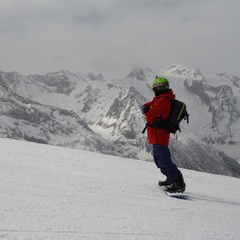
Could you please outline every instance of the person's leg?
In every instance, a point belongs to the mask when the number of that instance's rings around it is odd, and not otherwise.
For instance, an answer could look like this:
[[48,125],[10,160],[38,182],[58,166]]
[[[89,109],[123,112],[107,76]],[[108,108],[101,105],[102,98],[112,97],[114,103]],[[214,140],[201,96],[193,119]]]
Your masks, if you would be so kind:
[[157,184],[160,186],[165,186],[165,190],[172,193],[177,192],[184,192],[186,188],[186,185],[184,181],[183,177],[181,173],[177,167],[172,161],[170,154],[169,148],[167,146],[159,145],[153,145],[153,151],[154,161],[156,165],[160,169],[163,174],[167,176],[166,180],[162,182],[161,181]]
[[156,165],[167,178],[170,182],[174,182],[181,174],[181,173],[177,167],[176,164],[174,164],[171,158],[170,152],[168,147],[166,146],[154,144],[153,147],[153,153],[154,161]]

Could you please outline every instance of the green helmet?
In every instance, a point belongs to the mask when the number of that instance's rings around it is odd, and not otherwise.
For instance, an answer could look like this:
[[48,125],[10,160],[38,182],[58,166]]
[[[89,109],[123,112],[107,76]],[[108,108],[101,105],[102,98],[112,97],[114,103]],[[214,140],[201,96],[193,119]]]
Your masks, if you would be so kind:
[[163,77],[159,77],[157,75],[152,84],[152,86],[153,90],[156,91],[161,91],[168,90],[169,88],[169,83],[167,79]]

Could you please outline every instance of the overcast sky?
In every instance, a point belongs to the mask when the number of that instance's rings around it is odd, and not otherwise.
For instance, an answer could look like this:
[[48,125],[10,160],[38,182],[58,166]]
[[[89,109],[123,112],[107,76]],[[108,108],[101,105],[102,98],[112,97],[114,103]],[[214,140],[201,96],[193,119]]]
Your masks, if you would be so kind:
[[240,0],[235,0],[0,0],[0,70],[7,72],[16,71],[23,75],[32,74],[45,74],[49,72],[58,71],[63,69],[84,74],[91,72],[96,75],[101,73],[106,77],[124,76],[135,67],[148,67],[152,69],[160,70],[172,64],[182,64],[192,69],[199,68],[204,74],[228,72],[240,77]]

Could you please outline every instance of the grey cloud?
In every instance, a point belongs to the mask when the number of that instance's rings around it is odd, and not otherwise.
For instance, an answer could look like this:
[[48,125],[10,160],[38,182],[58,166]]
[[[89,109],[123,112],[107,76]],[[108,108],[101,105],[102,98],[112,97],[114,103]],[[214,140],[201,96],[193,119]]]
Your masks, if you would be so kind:
[[[53,70],[69,69],[71,71],[97,71],[103,73],[112,71],[121,71],[125,73],[133,66],[147,66],[151,68],[161,68],[173,63],[180,63],[192,67],[197,67],[204,71],[210,72],[229,71],[235,74],[239,73],[239,49],[240,33],[238,29],[240,1],[234,0],[201,0],[97,0],[43,0],[39,1],[25,0],[0,0],[0,43],[2,47],[0,59],[0,70],[13,70],[25,73],[32,71],[43,73]],[[12,51],[8,51],[11,46]]]
[[80,15],[75,17],[76,22],[82,24],[93,25],[91,26],[99,27],[106,23],[107,20],[105,15],[100,13],[99,13],[95,12],[97,13],[86,14]]

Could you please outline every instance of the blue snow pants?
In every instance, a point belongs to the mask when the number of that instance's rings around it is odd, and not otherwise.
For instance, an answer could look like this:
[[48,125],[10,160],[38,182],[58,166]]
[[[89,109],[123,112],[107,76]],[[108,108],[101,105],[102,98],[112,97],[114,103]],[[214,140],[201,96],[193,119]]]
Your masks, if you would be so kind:
[[161,171],[170,181],[170,182],[174,182],[181,173],[179,169],[177,168],[176,164],[174,164],[171,158],[170,151],[168,147],[168,146],[161,145],[157,144],[153,144],[153,155],[154,161],[156,165]]

